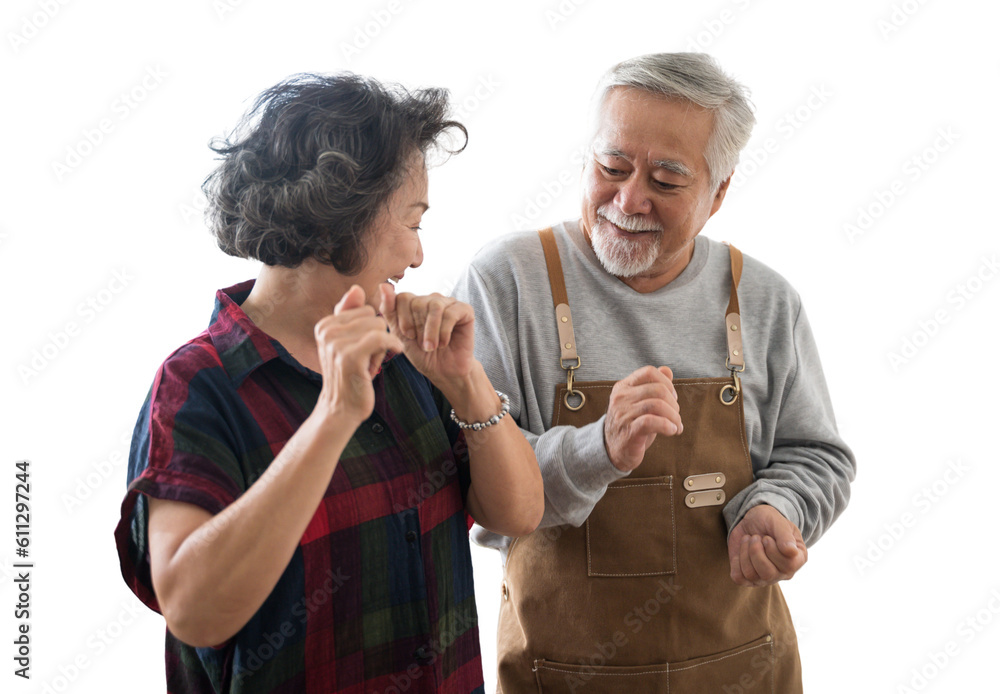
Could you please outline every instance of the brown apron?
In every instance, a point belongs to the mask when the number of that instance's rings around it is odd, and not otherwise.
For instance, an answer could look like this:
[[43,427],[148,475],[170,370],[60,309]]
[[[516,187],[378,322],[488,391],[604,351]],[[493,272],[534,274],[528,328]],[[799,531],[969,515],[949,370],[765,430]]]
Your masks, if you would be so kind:
[[[779,586],[755,588],[738,587],[730,577],[723,503],[754,480],[746,439],[739,374],[744,368],[737,291],[743,256],[730,245],[732,287],[726,322],[731,377],[674,379],[684,426],[681,436],[657,436],[641,464],[629,476],[611,484],[582,527],[558,526],[539,530],[512,543],[506,559],[498,633],[498,690],[506,694],[566,692],[601,693],[742,693],[793,694],[802,691],[800,665],[793,625]],[[580,365],[557,247],[551,229],[541,232],[556,310],[563,368],[567,370],[567,383],[558,386],[552,424],[581,426],[598,420],[606,411],[614,381],[573,382],[573,371]]]

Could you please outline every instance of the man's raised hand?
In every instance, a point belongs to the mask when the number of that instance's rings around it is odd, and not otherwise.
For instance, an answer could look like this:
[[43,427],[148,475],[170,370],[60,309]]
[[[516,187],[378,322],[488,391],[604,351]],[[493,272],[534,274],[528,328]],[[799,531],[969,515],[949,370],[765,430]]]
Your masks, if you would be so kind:
[[628,472],[639,466],[645,454],[657,435],[672,436],[683,432],[676,391],[672,383],[673,374],[670,368],[665,366],[658,367],[644,366],[617,383],[612,391],[604,426],[605,447],[612,462],[620,470]]

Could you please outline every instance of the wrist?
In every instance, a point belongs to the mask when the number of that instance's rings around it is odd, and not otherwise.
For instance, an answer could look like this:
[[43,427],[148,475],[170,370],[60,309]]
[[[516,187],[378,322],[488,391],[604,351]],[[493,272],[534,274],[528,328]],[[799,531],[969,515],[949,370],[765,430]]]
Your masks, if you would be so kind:
[[314,408],[308,419],[313,420],[314,424],[322,429],[334,428],[340,430],[347,429],[353,433],[371,414],[366,415],[357,408],[348,407],[343,402],[329,401],[321,397]]
[[472,372],[464,377],[440,385],[439,389],[454,409],[457,417],[467,422],[480,421],[485,421],[499,412],[501,405],[500,399],[485,373],[481,365],[477,362]]

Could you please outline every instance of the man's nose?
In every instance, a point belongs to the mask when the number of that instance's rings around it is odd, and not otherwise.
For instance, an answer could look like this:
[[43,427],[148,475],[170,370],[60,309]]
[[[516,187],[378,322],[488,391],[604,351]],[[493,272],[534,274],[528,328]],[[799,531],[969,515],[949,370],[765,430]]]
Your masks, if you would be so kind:
[[645,185],[640,182],[634,174],[622,183],[615,198],[615,202],[623,214],[629,215],[640,214],[649,214],[652,210],[652,203]]

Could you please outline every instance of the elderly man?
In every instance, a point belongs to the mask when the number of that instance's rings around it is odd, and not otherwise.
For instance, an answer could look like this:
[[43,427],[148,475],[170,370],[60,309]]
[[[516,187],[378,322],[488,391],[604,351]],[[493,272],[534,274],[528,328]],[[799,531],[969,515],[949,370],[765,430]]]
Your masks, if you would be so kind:
[[623,62],[607,73],[598,91],[598,122],[583,174],[582,218],[539,233],[512,234],[482,249],[455,291],[473,306],[481,326],[476,352],[496,386],[511,394],[511,411],[535,449],[546,488],[546,511],[539,530],[515,541],[476,528],[477,542],[501,550],[505,562],[498,644],[499,685],[503,692],[800,692],[801,674],[794,628],[777,582],[791,578],[806,562],[807,548],[827,530],[847,503],[856,462],[837,431],[817,351],[799,296],[781,276],[753,258],[698,234],[724,201],[731,175],[755,123],[744,87],[725,75],[708,55],[652,54]]

